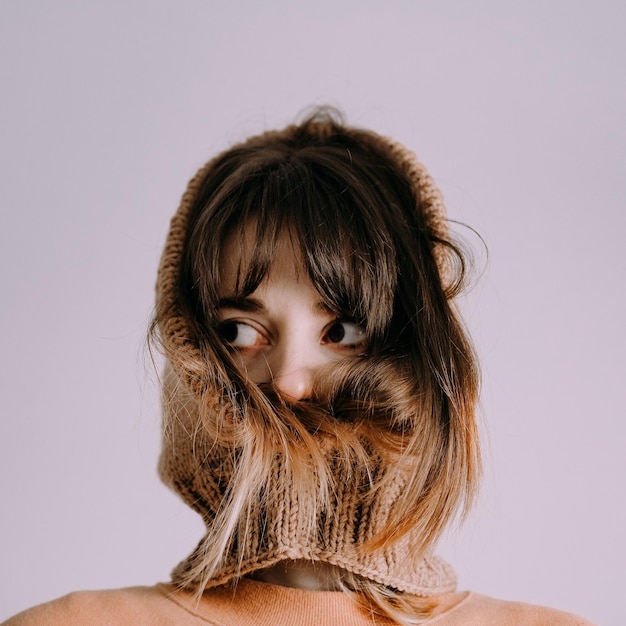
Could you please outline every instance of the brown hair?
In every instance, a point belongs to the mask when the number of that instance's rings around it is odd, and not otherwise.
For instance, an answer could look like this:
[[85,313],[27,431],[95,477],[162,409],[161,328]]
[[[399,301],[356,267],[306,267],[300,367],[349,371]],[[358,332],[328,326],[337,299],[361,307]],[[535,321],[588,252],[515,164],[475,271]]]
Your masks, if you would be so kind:
[[[415,171],[416,162],[400,157],[398,145],[370,131],[347,127],[335,112],[323,109],[296,126],[254,137],[222,154],[204,168],[189,186],[189,212],[180,224],[174,219],[171,229],[182,228],[174,266],[165,257],[161,267],[154,329],[172,366],[199,400],[198,418],[207,440],[236,459],[236,467],[218,513],[212,513],[213,535],[205,551],[200,584],[206,584],[224,552],[247,525],[246,510],[264,492],[276,454],[280,455],[292,481],[300,481],[302,494],[310,494],[311,517],[329,507],[333,479],[327,449],[332,440],[332,464],[340,457],[346,471],[368,477],[363,499],[372,498],[402,471],[406,482],[384,522],[361,548],[368,550],[401,540],[409,532],[418,532],[422,552],[427,552],[460,506],[467,509],[475,492],[480,465],[474,412],[479,384],[475,355],[452,301],[464,284],[467,262],[462,249],[449,238],[436,189],[425,171]],[[249,227],[255,228],[255,245],[237,278],[238,295],[249,296],[268,274],[277,240],[287,232],[301,256],[308,276],[330,310],[351,317],[365,328],[369,341],[366,355],[328,368],[316,379],[313,402],[290,404],[270,390],[247,382],[218,334],[216,313],[220,274],[219,259],[227,238],[241,237]],[[382,614],[410,622],[407,601],[417,617],[421,605],[365,578],[347,585]],[[198,585],[198,571],[178,577],[181,585]]]

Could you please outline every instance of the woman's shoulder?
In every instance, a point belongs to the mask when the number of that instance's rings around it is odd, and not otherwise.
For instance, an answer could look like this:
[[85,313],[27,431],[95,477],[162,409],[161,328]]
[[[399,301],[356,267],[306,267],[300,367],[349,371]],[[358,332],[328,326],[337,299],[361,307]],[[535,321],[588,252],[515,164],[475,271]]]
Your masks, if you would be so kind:
[[451,609],[429,621],[435,626],[504,626],[594,626],[590,621],[566,612],[542,606],[519,602],[501,600],[473,592],[469,592],[465,598]]
[[[1,626],[41,626],[53,624],[76,626],[120,626],[130,624],[134,626],[191,626],[200,623],[214,623],[197,604],[192,603],[187,594],[174,591],[170,585],[159,584],[151,587],[134,587],[112,590],[75,592],[25,611],[6,621]],[[591,622],[572,614],[545,607],[518,602],[505,601],[471,592],[464,594],[455,594],[454,605],[426,622],[435,626],[594,626]],[[211,608],[219,614],[231,615],[235,604],[241,609],[241,596],[218,589],[206,597],[204,609]],[[292,607],[289,612],[295,623],[305,623],[298,619],[297,610]],[[265,600],[265,611],[271,613],[272,603]],[[248,604],[255,598],[245,594]],[[452,605],[452,600],[446,598],[445,604]],[[323,620],[317,623],[336,623]],[[330,594],[336,600],[339,594]]]
[[87,625],[92,626],[101,624],[109,626],[127,625],[131,623],[138,626],[150,625],[155,626],[171,624],[176,607],[167,597],[163,585],[132,587],[122,589],[72,592],[55,600],[38,605],[11,618],[0,626],[38,626],[54,624],[60,624],[76,626]]

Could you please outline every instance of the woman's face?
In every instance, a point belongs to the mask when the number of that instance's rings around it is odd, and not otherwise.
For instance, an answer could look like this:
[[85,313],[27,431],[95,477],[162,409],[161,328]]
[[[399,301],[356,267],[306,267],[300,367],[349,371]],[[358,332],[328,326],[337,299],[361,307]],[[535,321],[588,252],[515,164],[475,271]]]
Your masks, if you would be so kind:
[[246,266],[253,236],[252,229],[247,229],[243,247],[238,238],[232,237],[227,242],[220,260],[220,286],[218,307],[219,333],[248,379],[256,384],[271,383],[276,391],[287,401],[305,400],[310,398],[313,378],[320,367],[337,360],[355,357],[363,353],[367,347],[364,329],[349,318],[339,317],[327,307],[309,279],[299,254],[295,252],[289,237],[285,234],[279,240],[272,265],[265,279],[250,296],[243,298],[237,296],[235,291],[238,269]]

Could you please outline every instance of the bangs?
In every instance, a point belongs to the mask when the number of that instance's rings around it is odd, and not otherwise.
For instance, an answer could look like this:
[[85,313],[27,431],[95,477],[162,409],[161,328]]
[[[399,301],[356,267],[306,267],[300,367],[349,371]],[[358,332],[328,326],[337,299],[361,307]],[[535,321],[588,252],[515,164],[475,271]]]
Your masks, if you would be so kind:
[[329,165],[303,158],[280,161],[253,172],[245,177],[244,183],[224,194],[220,194],[221,200],[213,209],[209,236],[203,236],[205,244],[202,254],[214,271],[195,277],[194,284],[212,282],[211,276],[219,276],[219,258],[226,240],[238,242],[234,248],[241,250],[234,295],[246,297],[255,291],[267,275],[273,262],[279,239],[289,237],[296,257],[300,258],[308,277],[330,310],[353,319],[365,328],[370,338],[381,337],[391,320],[397,281],[396,251],[391,234],[381,217],[383,200],[371,189],[363,190],[363,177],[338,169],[336,161]]

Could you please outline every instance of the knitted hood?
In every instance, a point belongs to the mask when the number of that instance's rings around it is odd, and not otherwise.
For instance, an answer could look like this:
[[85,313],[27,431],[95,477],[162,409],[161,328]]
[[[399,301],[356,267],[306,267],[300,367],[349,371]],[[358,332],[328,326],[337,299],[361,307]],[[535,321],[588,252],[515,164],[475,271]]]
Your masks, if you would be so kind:
[[[207,564],[207,555],[211,550],[214,533],[208,533],[194,552],[177,567],[173,574],[174,582],[189,588],[204,588],[222,584],[286,559],[302,559],[326,562],[398,590],[428,597],[454,590],[456,582],[454,572],[444,561],[423,550],[422,537],[409,531],[397,541],[377,546],[372,540],[387,521],[394,502],[405,486],[408,471],[397,471],[374,496],[364,497],[364,485],[373,479],[368,472],[342,462],[331,444],[327,445],[329,473],[335,479],[332,485],[332,511],[322,507],[311,513],[312,499],[302,493],[280,454],[275,454],[269,482],[245,506],[245,521],[223,519],[224,503],[237,495],[229,491],[239,463],[237,446],[225,446],[205,429],[203,419],[224,420],[232,411],[232,399],[211,384],[213,363],[207,362],[182,313],[176,292],[191,211],[203,182],[220,157],[205,164],[190,182],[172,221],[159,268],[156,300],[159,337],[168,361],[163,378],[163,408],[164,436],[159,471],[163,481],[178,493],[184,501],[201,515],[209,530],[216,524],[232,524],[233,529],[221,549],[221,557]],[[380,148],[411,183],[435,238],[446,236],[444,207],[441,195],[429,174],[410,151],[390,139],[379,137]],[[447,270],[445,251],[434,249],[443,276]],[[290,128],[269,135],[276,137],[293,132]],[[375,457],[371,466],[385,470]]]

